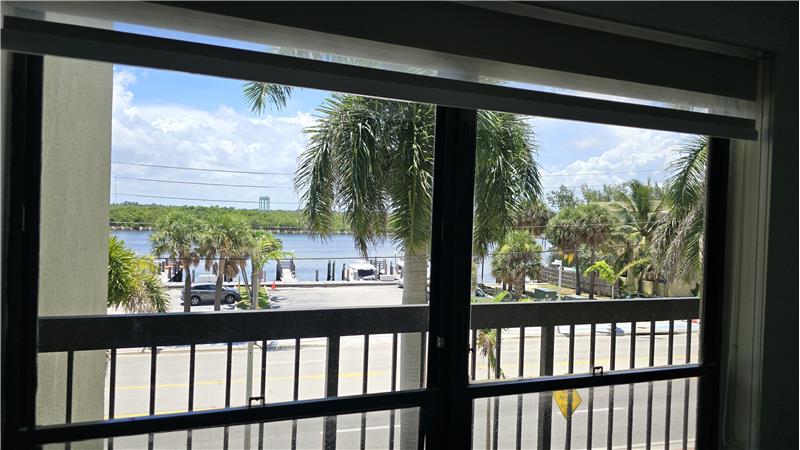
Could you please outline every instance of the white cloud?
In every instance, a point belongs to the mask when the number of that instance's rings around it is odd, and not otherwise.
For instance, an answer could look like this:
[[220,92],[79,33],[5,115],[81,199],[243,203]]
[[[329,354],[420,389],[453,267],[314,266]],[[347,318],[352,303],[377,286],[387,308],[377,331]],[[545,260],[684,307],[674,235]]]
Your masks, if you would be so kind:
[[[677,155],[681,146],[688,136],[675,133],[619,127],[608,127],[614,137],[609,148],[598,155],[574,161],[564,166],[544,166],[541,171],[545,177],[544,185],[549,188],[560,185],[577,186],[584,184],[595,186],[621,183],[632,178],[651,179],[656,182],[662,182],[667,175],[667,166]],[[575,142],[589,141],[591,138]]]
[[[260,172],[295,173],[297,156],[305,149],[307,139],[302,129],[315,123],[311,114],[299,112],[289,117],[262,116],[257,118],[222,105],[213,110],[206,110],[175,104],[151,104],[137,102],[133,88],[137,80],[136,74],[129,70],[116,70],[114,74],[113,110],[112,159],[116,161],[187,167]],[[288,188],[266,188],[262,189],[147,182],[134,180],[117,179],[112,187],[112,200],[167,203],[180,204],[186,201],[134,197],[114,194],[136,193],[150,195],[248,201],[256,202],[237,204],[243,207],[255,207],[259,195],[270,195],[275,209],[294,209],[297,204],[279,204],[275,202],[296,202],[295,190]],[[249,175],[218,172],[190,171],[114,164],[112,168],[112,176],[220,183],[291,187],[293,183],[292,175]],[[207,202],[195,202],[199,204],[211,204]]]
[[602,144],[603,140],[595,136],[589,136],[587,137],[570,142],[570,145],[578,149],[586,149],[595,148]]

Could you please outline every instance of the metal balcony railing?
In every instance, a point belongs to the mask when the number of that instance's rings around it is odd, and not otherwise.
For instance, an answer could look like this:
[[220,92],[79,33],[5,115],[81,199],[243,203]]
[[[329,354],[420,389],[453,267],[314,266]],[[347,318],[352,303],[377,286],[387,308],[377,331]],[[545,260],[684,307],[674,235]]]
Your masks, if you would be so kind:
[[[171,346],[188,346],[188,411],[194,411],[195,405],[197,347],[209,344],[224,344],[226,365],[224,388],[225,408],[231,408],[232,351],[237,343],[260,342],[259,386],[254,387],[254,400],[267,402],[267,365],[269,341],[294,340],[292,399],[300,399],[300,345],[302,339],[325,338],[324,397],[339,397],[341,340],[360,336],[364,343],[361,369],[361,393],[367,394],[369,386],[370,336],[381,335],[391,336],[390,391],[398,390],[398,336],[407,333],[420,333],[420,388],[424,381],[428,305],[405,305],[336,309],[243,311],[224,313],[192,313],[45,317],[39,318],[39,353],[67,353],[67,362],[65,423],[71,423],[74,403],[73,386],[76,379],[75,351],[109,350],[107,374],[108,388],[107,419],[115,419],[118,349],[150,348],[148,415],[156,415],[158,349]],[[586,371],[599,373],[638,367],[636,360],[637,340],[648,339],[647,366],[656,366],[656,334],[663,334],[667,339],[666,353],[659,364],[675,364],[675,335],[685,334],[681,363],[691,363],[692,336],[699,326],[692,324],[698,316],[699,302],[697,298],[652,299],[473,304],[471,316],[472,329],[468,338],[471,345],[470,379],[480,384],[484,370],[479,371],[478,337],[487,330],[494,330],[497,342],[493,349],[496,363],[486,378],[499,379],[503,374],[502,367],[511,367],[510,377],[546,377],[576,373],[576,336],[581,332],[589,342]],[[549,396],[539,395],[537,437],[540,448],[550,448],[552,401]],[[323,443],[326,448],[336,447],[336,417],[324,420]],[[618,367],[618,327],[629,341],[627,367]],[[522,396],[518,396],[515,440],[520,446],[523,415]],[[502,348],[511,340],[518,340],[516,361],[508,362]],[[689,393],[685,388],[683,436],[684,448],[688,438]],[[647,440],[649,444],[652,424],[652,382],[647,402]],[[608,364],[598,364],[597,349],[601,340],[608,344]],[[498,438],[499,402],[495,402],[492,443],[497,446]],[[610,443],[613,418],[613,388],[609,397],[608,438]],[[393,410],[389,417],[389,446],[394,445],[395,416]],[[538,359],[526,362],[526,352],[538,342]],[[628,440],[632,423],[633,395],[628,402]],[[366,436],[366,419],[362,414],[360,442],[363,449]],[[292,448],[297,444],[297,420],[292,422]],[[666,413],[666,443],[669,437],[671,412]],[[571,415],[567,420],[566,436],[567,448],[571,433]],[[556,352],[557,342],[564,342],[567,350]],[[594,406],[591,394],[587,406],[590,417]],[[263,426],[259,425],[259,445],[264,441]],[[556,365],[566,363],[566,372],[554,370]],[[591,449],[592,423],[590,418],[588,435]],[[187,433],[187,448],[191,448],[191,433]],[[109,439],[108,446],[113,449],[113,439]],[[228,444],[226,427],[224,445]]]

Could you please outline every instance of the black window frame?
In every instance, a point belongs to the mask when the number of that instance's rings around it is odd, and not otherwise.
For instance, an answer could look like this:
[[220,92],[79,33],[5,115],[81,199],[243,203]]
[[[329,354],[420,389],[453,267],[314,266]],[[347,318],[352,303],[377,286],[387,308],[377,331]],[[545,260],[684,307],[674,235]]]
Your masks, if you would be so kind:
[[[426,389],[309,400],[259,406],[174,414],[130,420],[109,420],[46,426],[35,426],[37,334],[37,301],[13,301],[24,298],[37,298],[38,277],[43,55],[13,53],[13,74],[11,82],[11,144],[8,157],[9,162],[8,209],[4,218],[6,246],[5,260],[16,264],[4,264],[3,309],[3,441],[19,448],[36,448],[43,444],[95,438],[130,435],[414,407],[421,408],[421,425],[429,448],[470,448],[472,435],[462,430],[472,429],[471,402],[479,398],[550,391],[556,389],[597,387],[693,377],[698,377],[698,448],[717,448],[718,439],[720,388],[720,369],[727,186],[729,139],[710,137],[707,176],[706,241],[701,310],[701,363],[681,366],[627,370],[598,376],[586,374],[470,384],[468,378],[468,347],[457,343],[466,341],[469,330],[470,304],[463,299],[469,298],[476,128],[476,110],[437,105],[431,265],[431,296],[429,322],[428,379]],[[163,60],[145,67],[164,68]]]

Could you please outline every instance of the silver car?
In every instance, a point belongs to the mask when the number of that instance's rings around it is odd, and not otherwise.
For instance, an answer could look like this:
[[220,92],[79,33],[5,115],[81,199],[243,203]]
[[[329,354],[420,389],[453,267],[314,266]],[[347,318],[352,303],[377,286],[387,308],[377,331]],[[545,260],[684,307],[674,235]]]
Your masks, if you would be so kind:
[[[190,302],[192,306],[197,306],[204,302],[208,302],[213,303],[215,298],[216,285],[212,284],[199,284],[192,286],[191,293]],[[232,288],[222,287],[222,297],[221,299],[223,303],[232,304],[240,300],[241,296],[237,290]],[[183,301],[184,295],[181,291],[181,297]]]

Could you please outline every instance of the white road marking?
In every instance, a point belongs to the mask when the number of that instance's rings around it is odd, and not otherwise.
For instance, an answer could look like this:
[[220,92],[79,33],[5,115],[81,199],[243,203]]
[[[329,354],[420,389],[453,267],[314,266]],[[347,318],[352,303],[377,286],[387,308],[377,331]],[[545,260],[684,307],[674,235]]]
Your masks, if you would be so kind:
[[[607,412],[610,410],[607,408],[593,408],[592,412]],[[578,410],[573,412],[573,414],[577,414],[588,413],[588,409],[580,409]],[[614,407],[613,410],[623,410],[626,408],[620,407]]]
[[[337,428],[337,433],[360,432],[362,428],[358,427],[360,428],[338,429]],[[387,425],[383,426],[379,426],[365,427],[365,431],[374,430],[384,429],[388,429],[390,427]],[[401,424],[397,424],[396,423],[395,428],[399,428]],[[319,434],[323,434],[323,430],[322,432],[321,430]]]

